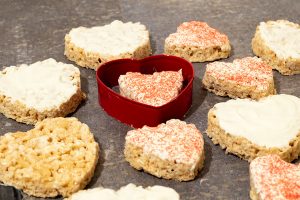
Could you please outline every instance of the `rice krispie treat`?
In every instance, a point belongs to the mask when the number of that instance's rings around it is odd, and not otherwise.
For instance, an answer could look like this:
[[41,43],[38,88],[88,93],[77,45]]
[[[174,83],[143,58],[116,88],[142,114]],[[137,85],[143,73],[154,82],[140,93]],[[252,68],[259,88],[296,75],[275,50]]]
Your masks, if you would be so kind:
[[247,99],[230,100],[226,102],[216,104],[208,113],[208,127],[206,132],[212,140],[214,144],[218,144],[228,152],[232,153],[246,160],[250,161],[259,156],[271,154],[277,154],[284,160],[290,162],[298,158],[300,151],[300,98],[290,95],[280,94],[282,95],[273,95],[263,98],[258,101]]
[[36,124],[35,128],[26,132],[22,132],[8,133],[0,137],[0,181],[7,185],[11,185],[21,190],[30,195],[40,197],[54,197],[60,195],[66,197],[79,190],[84,188],[92,178],[99,155],[99,147],[94,138],[87,125],[80,122],[75,118],[54,118],[50,119],[46,119]]
[[291,164],[281,160],[279,156],[275,155],[269,155],[267,156],[259,157],[254,160],[250,163],[250,185],[251,187],[250,196],[252,200],[273,200],[277,199],[284,200],[296,200],[300,199],[300,165]]
[[199,171],[203,168],[204,162],[204,144],[202,135],[198,129],[196,128],[194,124],[187,124],[184,122],[176,119],[172,119],[155,127],[144,126],[143,128],[132,130],[127,133],[124,153],[125,155],[125,159],[129,162],[131,166],[138,170],[142,170],[160,178],[171,179],[182,181],[186,181],[193,180],[197,175]]
[[168,187],[160,186],[155,186],[144,188],[141,186],[135,186],[135,185],[131,183],[126,186],[122,187],[117,191],[115,191],[111,189],[101,188],[103,187],[84,190],[80,191],[74,194],[70,197],[64,200],[92,200],[96,199],[111,200],[167,200],[179,200],[179,194],[173,189]]
[[65,54],[69,60],[76,62],[80,66],[96,70],[99,66],[109,61],[124,58],[130,58],[141,59],[150,55],[151,54],[151,50],[149,33],[145,26],[138,22],[136,23],[128,22],[126,23],[116,20],[104,26],[97,26],[89,28],[83,27],[73,28],[65,37]]
[[173,33],[168,36],[165,41],[164,52],[166,54],[178,56],[186,59],[192,62],[198,62],[211,61],[216,60],[222,58],[227,58],[230,54],[231,48],[229,40],[226,35],[221,33],[217,30],[210,27],[207,23],[198,21],[192,21],[188,22],[185,22],[178,27],[176,33]]
[[206,68],[205,74],[202,81],[204,88],[220,96],[228,96],[232,98],[247,98],[258,99],[265,96],[272,95],[276,93],[276,89],[274,87],[274,82],[272,70],[272,67],[263,62],[259,58],[255,57],[248,57],[240,59],[236,59],[231,63],[221,62],[217,62],[209,63]]
[[37,62],[30,65],[23,64],[17,67],[16,66],[6,67],[4,70],[0,71],[0,112],[9,118],[15,119],[16,121],[28,124],[33,124],[46,118],[61,117],[65,116],[70,113],[74,112],[78,106],[85,98],[85,94],[81,91],[80,72],[74,65],[54,61],[56,60],[51,58],[46,60]]
[[183,85],[183,79],[182,72],[181,70],[177,72],[176,71],[172,71],[154,72],[153,75],[146,74],[142,74],[138,72],[128,72],[124,75],[121,75],[118,80],[119,84],[120,94],[128,98],[144,104],[155,106],[161,106],[171,101],[177,97],[181,90]]
[[254,54],[260,57],[275,69],[279,71],[282,75],[288,75],[299,74],[300,72],[300,28],[299,24],[292,23],[286,20],[278,20],[276,21],[272,21],[262,22],[257,26],[255,34],[252,40],[252,47]]

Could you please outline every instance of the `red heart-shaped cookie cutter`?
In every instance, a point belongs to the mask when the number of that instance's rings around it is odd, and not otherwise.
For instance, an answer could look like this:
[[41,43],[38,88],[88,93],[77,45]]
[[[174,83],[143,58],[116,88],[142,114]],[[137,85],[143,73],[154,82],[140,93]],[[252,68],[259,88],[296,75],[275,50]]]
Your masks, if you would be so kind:
[[[155,55],[140,60],[130,59],[121,59],[108,62],[99,67],[96,73],[98,87],[99,103],[108,114],[124,123],[128,124],[136,128],[139,128],[145,125],[151,126],[155,126],[168,120],[174,118],[181,119],[191,106],[192,102],[192,91],[194,75],[194,70],[192,64],[184,59],[175,56],[159,55]],[[119,76],[127,73],[128,72],[139,72],[143,74],[153,74],[154,72],[169,71],[178,71],[182,68],[183,79],[184,77],[183,88],[177,97],[168,103],[158,107],[144,104],[134,101],[122,96],[111,88],[118,86],[118,80]]]

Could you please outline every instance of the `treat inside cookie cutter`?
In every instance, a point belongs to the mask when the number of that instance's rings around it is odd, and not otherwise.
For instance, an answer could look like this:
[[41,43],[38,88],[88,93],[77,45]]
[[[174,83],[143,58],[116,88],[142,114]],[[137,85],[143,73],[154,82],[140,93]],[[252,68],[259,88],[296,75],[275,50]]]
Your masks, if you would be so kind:
[[[194,74],[194,70],[192,64],[186,60],[180,57],[164,55],[155,55],[140,60],[130,59],[120,59],[108,62],[100,66],[96,72],[96,76],[98,87],[98,97],[99,103],[106,112],[111,116],[122,122],[134,127],[139,128],[145,125],[151,126],[155,126],[168,120],[173,118],[182,119],[187,111],[188,111],[192,103],[192,93]],[[167,71],[178,71],[182,68],[183,79],[184,77],[183,88],[177,97],[168,103],[158,107],[144,104],[134,101],[122,96],[112,88],[118,86],[118,80],[119,76],[128,72],[139,72],[143,74],[153,74],[154,72]]]

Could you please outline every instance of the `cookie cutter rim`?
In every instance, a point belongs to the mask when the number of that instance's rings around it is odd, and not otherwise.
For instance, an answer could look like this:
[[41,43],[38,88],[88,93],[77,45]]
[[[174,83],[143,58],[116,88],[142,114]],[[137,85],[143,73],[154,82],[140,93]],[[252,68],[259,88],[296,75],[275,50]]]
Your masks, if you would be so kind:
[[[139,128],[145,125],[151,126],[155,126],[168,120],[173,118],[182,119],[191,106],[192,102],[192,94],[194,75],[193,65],[188,61],[179,57],[167,55],[153,55],[140,60],[134,59],[119,59],[107,62],[99,67],[96,72],[96,77],[98,88],[98,101],[103,110],[108,114],[121,122],[136,128]],[[184,87],[180,92],[176,98],[161,106],[154,106],[141,103],[127,98],[114,91],[113,87],[118,86],[117,80],[120,75],[130,71],[135,72],[139,72],[147,74],[150,74],[156,71],[177,71],[182,69],[184,81]],[[146,66],[150,63],[152,67]],[[160,64],[167,64],[167,65],[163,66]],[[172,63],[172,66],[168,65]]]

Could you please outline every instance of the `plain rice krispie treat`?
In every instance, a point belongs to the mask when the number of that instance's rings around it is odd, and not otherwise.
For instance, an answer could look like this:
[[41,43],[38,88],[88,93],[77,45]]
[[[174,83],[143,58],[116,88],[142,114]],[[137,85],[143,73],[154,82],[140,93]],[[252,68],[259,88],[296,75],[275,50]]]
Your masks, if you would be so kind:
[[269,155],[267,156],[259,157],[253,160],[250,164],[250,184],[251,188],[250,192],[250,196],[252,200],[273,200],[277,199],[284,200],[300,200],[300,165],[291,164],[284,161],[277,155]]
[[175,71],[169,71],[155,72],[151,75],[147,74],[142,74],[138,72],[128,72],[124,75],[121,75],[118,80],[119,84],[120,94],[128,98],[144,104],[155,106],[161,106],[171,101],[176,98],[179,94],[182,88],[183,84],[183,78],[181,70],[177,72]]
[[186,59],[192,62],[198,62],[211,61],[216,60],[222,58],[227,58],[230,54],[231,48],[229,40],[226,35],[221,33],[217,30],[210,27],[207,23],[198,21],[192,21],[188,22],[185,22],[178,27],[176,33],[173,33],[168,36],[165,41],[164,52],[166,54],[178,56]]
[[208,127],[206,132],[212,140],[214,144],[218,144],[228,152],[232,153],[246,160],[250,161],[257,157],[270,154],[277,154],[284,160],[290,162],[298,158],[300,151],[300,99],[295,96],[282,94],[280,95],[273,95],[263,98],[258,101],[247,99],[230,100],[226,102],[216,104],[208,113]]
[[122,187],[117,191],[100,187],[101,188],[95,188],[87,190],[83,190],[78,192],[74,194],[70,197],[64,200],[101,200],[99,199],[108,200],[163,200],[179,200],[179,194],[173,189],[168,187],[160,186],[155,186],[144,188],[141,186],[136,186],[133,184],[129,184],[126,186]]
[[56,60],[50,58],[46,60],[37,62],[30,65],[23,64],[17,67],[16,66],[6,67],[4,70],[0,71],[0,112],[4,114],[5,116],[27,124],[33,124],[46,118],[61,117],[65,116],[70,113],[74,112],[78,106],[85,98],[85,94],[81,91],[80,72],[74,65],[54,61]]
[[66,197],[79,190],[84,188],[92,178],[99,155],[99,147],[94,138],[87,125],[80,122],[75,118],[54,118],[50,119],[46,119],[36,124],[35,128],[26,132],[22,132],[8,133],[0,137],[0,181],[7,185],[11,185],[21,190],[30,195],[40,197],[54,197],[60,195]]
[[186,181],[193,180],[197,175],[199,171],[203,168],[204,162],[204,143],[202,135],[198,129],[196,128],[194,124],[187,124],[184,122],[176,119],[173,119],[161,124],[156,127],[152,127],[144,126],[144,128],[132,130],[127,133],[124,153],[125,155],[125,159],[129,162],[131,166],[138,170],[142,170],[160,178],[171,179],[182,181]]
[[276,21],[272,21],[262,22],[257,26],[255,34],[252,40],[252,47],[254,54],[260,57],[275,69],[279,71],[282,75],[288,75],[299,74],[300,72],[300,28],[299,24],[292,23],[286,20],[278,20]]
[[274,87],[274,82],[272,70],[272,67],[263,62],[259,58],[255,57],[248,57],[240,59],[236,59],[231,63],[221,62],[217,62],[209,63],[206,68],[205,74],[202,81],[204,88],[220,96],[228,96],[232,98],[247,98],[258,99],[265,96],[272,95],[276,93],[276,89]]
[[136,23],[128,22],[126,23],[116,20],[104,26],[97,26],[89,28],[83,27],[73,28],[65,37],[65,54],[69,60],[76,62],[80,66],[96,70],[99,66],[109,61],[124,58],[130,58],[141,59],[150,55],[151,54],[151,50],[149,33],[145,26],[138,22]]

